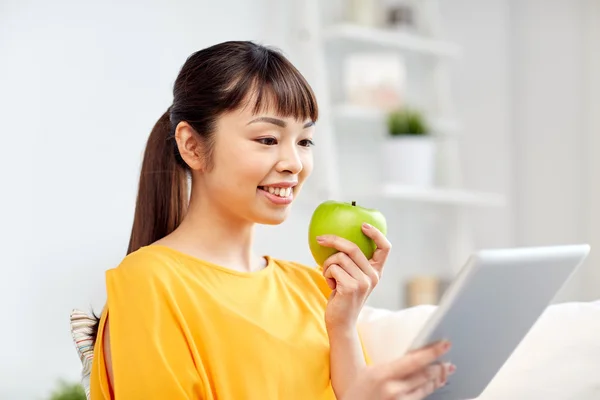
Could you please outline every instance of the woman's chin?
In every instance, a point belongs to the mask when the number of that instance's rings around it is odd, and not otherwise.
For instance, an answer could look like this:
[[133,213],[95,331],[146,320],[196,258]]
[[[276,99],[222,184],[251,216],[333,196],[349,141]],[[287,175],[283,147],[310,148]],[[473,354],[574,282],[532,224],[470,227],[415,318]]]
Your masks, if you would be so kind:
[[288,217],[291,209],[291,204],[282,209],[276,210],[272,210],[265,212],[261,212],[257,217],[255,221],[257,223],[265,225],[278,225],[283,223]]

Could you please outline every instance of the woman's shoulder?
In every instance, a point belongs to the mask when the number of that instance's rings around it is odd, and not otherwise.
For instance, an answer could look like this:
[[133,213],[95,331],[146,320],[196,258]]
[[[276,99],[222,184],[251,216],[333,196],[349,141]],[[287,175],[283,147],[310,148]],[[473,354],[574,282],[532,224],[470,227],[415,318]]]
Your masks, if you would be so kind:
[[274,257],[270,257],[281,269],[300,273],[315,274],[320,274],[320,268],[317,266],[311,266],[298,261],[290,260],[283,259]]
[[114,268],[107,271],[107,275],[120,276],[126,276],[130,278],[142,279],[146,279],[167,274],[172,274],[176,269],[173,267],[180,261],[170,253],[162,250],[160,246],[149,245],[141,248],[125,256],[119,264]]
[[322,268],[318,266],[314,265],[308,265],[304,263],[297,261],[287,260],[276,258],[271,258],[278,266],[281,271],[288,275],[309,280],[315,282],[320,286],[324,284],[326,286],[326,282],[324,277],[322,273]]
[[318,298],[323,299],[327,299],[331,293],[331,289],[328,285],[326,280],[322,273],[321,267],[307,265],[302,262],[278,259],[272,259],[274,261],[285,276],[286,287],[294,287],[304,293],[312,293],[317,294]]

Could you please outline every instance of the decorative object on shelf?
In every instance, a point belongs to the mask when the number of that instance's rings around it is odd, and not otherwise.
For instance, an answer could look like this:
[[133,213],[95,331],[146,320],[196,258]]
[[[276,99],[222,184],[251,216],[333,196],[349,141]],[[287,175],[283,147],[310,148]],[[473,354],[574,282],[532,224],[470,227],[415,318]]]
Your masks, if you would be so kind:
[[385,22],[387,27],[413,33],[416,31],[415,18],[415,11],[411,4],[407,4],[407,2],[401,1],[396,1],[386,7],[385,12]]
[[381,6],[382,24],[385,28],[408,33],[420,35],[430,36],[431,33],[424,18],[423,0],[382,0]]
[[388,137],[383,146],[384,175],[388,184],[395,184],[419,187],[432,187],[435,179],[435,166],[436,144],[424,117],[419,111],[406,107],[390,112],[387,117]]
[[401,56],[395,52],[368,52],[349,54],[344,61],[344,87],[347,104],[374,109],[389,111],[401,107],[402,103],[406,76],[405,65]]
[[382,16],[382,8],[379,0],[345,0],[346,19],[350,22],[359,25],[372,27],[376,27],[381,24]]
[[437,276],[428,276],[424,275],[422,276],[415,276],[408,281],[406,285],[406,307],[412,307],[420,305],[435,305],[438,303],[440,296],[442,282]]

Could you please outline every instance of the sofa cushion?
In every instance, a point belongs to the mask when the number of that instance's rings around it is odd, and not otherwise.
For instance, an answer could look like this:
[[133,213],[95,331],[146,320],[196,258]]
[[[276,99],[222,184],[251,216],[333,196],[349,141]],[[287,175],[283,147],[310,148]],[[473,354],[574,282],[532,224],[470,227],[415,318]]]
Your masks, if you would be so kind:
[[[538,399],[561,400],[600,400],[600,301],[553,304],[548,307],[495,377],[477,400],[525,400]],[[383,362],[401,356],[406,350],[421,328],[436,308],[435,306],[418,306],[399,311],[393,311],[366,307],[361,315],[359,327],[364,343],[373,363]]]

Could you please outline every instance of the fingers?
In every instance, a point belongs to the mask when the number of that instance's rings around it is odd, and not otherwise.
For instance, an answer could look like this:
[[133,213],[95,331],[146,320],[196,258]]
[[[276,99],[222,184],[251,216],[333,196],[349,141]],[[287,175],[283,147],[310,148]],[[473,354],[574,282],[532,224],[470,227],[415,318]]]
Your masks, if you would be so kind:
[[324,272],[323,274],[327,281],[330,288],[335,289],[337,293],[341,295],[364,294],[368,293],[373,287],[371,283],[355,264],[349,261],[343,267],[338,264],[330,264]]
[[317,238],[318,243],[323,246],[334,248],[340,252],[344,253],[362,270],[366,273],[369,269],[373,268],[358,246],[354,243],[348,240],[335,235],[324,235]]
[[368,262],[364,269],[360,268],[347,254],[341,252],[340,251],[327,259],[323,265],[323,272],[326,277],[327,270],[331,265],[335,264],[341,267],[352,277],[357,281],[359,289],[365,292],[376,286],[379,280],[379,277],[377,273]]
[[365,223],[361,228],[363,233],[375,242],[376,249],[371,260],[367,260],[363,253],[354,243],[335,235],[322,235],[316,239],[321,245],[334,248],[339,251],[345,253],[366,273],[369,267],[374,269],[380,278],[385,263],[391,250],[391,244],[386,237],[380,230],[373,226]]
[[380,275],[384,264],[391,250],[392,246],[390,242],[382,232],[373,226],[368,224],[363,224],[362,229],[363,233],[374,241],[376,246],[376,249],[370,261],[374,268],[378,271]]
[[337,284],[336,283],[335,279],[328,277],[326,277],[326,282],[329,288],[333,290],[336,289]]
[[317,240],[320,245],[330,247],[339,251],[327,259],[322,266],[323,272],[329,287],[336,290],[339,283],[334,280],[332,274],[327,271],[333,264],[345,270],[350,277],[354,278],[356,282],[346,282],[345,287],[351,290],[356,290],[360,293],[369,293],[378,283],[382,273],[383,266],[392,246],[383,233],[376,228],[368,224],[363,224],[362,229],[364,234],[373,240],[377,247],[372,260],[368,260],[360,249],[355,243],[335,235],[323,235],[318,237]]
[[384,398],[397,398],[401,397],[404,400],[421,400],[441,387],[446,383],[446,375],[452,373],[453,367],[450,363],[445,364],[437,363],[428,366],[414,374],[405,378],[399,379],[384,378],[380,379],[378,384],[382,392]]
[[402,393],[410,393],[417,390],[432,381],[438,385],[442,384],[442,382],[445,382],[446,372],[449,368],[450,364],[445,364],[437,363],[428,366],[403,380],[400,384],[401,385]]
[[423,369],[436,361],[440,357],[450,350],[450,343],[447,341],[441,341],[423,348],[409,353],[392,363],[392,367],[388,369],[391,376],[397,379],[405,378]]
[[406,400],[420,400],[426,397],[447,383],[447,376],[452,375],[455,369],[454,365],[447,363],[444,364],[439,364],[435,365],[437,368],[431,371],[431,379],[417,386],[412,390],[408,392],[406,396],[405,395]]
[[403,400],[421,400],[434,392],[434,391],[440,387],[432,380],[427,381],[427,382],[411,392],[407,393],[403,396]]
[[324,274],[325,278],[333,279],[335,283],[335,291],[341,295],[344,295],[353,291],[357,289],[358,282],[351,276],[343,268],[336,264],[331,264],[327,270]]
[[456,367],[453,365],[449,363],[445,363],[442,368],[440,378],[438,382],[440,387],[446,384],[448,377],[454,373]]

